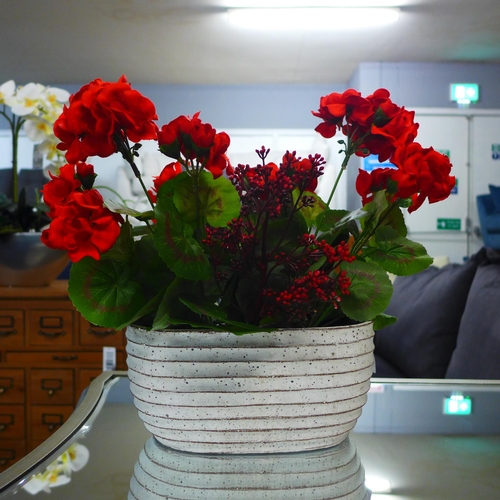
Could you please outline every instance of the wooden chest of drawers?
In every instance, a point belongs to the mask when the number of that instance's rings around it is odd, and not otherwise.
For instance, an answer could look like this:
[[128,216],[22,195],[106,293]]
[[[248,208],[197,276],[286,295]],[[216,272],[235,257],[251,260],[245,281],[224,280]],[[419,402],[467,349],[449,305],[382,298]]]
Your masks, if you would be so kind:
[[5,469],[41,443],[63,424],[72,412],[84,389],[103,369],[103,346],[115,347],[117,356],[116,369],[126,370],[124,332],[91,325],[76,311],[67,295],[67,281],[56,281],[51,286],[36,288],[0,287],[0,471]]

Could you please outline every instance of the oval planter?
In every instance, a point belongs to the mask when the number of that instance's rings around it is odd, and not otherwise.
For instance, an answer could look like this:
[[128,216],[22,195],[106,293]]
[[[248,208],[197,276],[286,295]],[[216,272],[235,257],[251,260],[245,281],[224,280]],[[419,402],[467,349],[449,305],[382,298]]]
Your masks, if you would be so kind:
[[126,329],[128,374],[136,407],[146,427],[161,444],[177,450],[200,453],[222,453],[229,454],[294,452],[329,448],[344,441],[355,424],[365,403],[374,364],[372,322],[344,327],[297,329],[237,336],[231,333],[184,330],[155,332],[133,327]]
[[66,252],[49,248],[40,241],[41,233],[33,232],[20,232],[0,235],[0,286],[46,286],[53,282],[70,262]]

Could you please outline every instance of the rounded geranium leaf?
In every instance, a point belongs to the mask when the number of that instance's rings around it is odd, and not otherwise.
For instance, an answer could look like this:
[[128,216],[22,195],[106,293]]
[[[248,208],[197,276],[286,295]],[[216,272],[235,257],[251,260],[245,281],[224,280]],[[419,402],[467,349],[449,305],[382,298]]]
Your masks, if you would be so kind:
[[370,254],[370,259],[374,261],[386,271],[398,275],[410,275],[422,271],[431,265],[433,260],[428,254],[424,246],[399,235],[397,231],[391,227],[387,226],[383,226],[376,229],[375,238],[376,250]]
[[87,320],[96,325],[114,328],[118,328],[129,322],[144,305],[147,301],[140,285],[133,279],[131,262],[119,262],[108,259],[99,261],[87,257],[75,263],[71,267],[68,289],[70,298],[76,308]]
[[225,227],[227,222],[239,216],[240,210],[240,200],[237,191],[231,182],[226,177],[220,177],[214,179],[212,173],[205,171],[201,171],[198,177],[197,198],[195,193],[196,189],[195,184],[195,179],[188,176],[183,176],[175,187],[173,194],[174,203],[181,217],[186,221],[192,224],[197,224],[197,216],[205,220],[213,227]]
[[194,230],[192,226],[183,220],[175,206],[170,190],[172,184],[179,185],[178,180],[182,174],[162,185],[159,191],[155,211],[157,219],[157,225],[154,236],[155,246],[159,254],[173,272],[179,277],[194,280],[204,280],[209,278],[211,269],[209,261],[201,246],[193,236]]
[[350,318],[357,321],[367,321],[372,320],[385,311],[389,303],[392,296],[393,286],[386,272],[376,264],[357,260],[352,262],[343,262],[340,267],[347,275],[351,282],[349,289],[349,295],[342,295],[340,305],[343,312]]

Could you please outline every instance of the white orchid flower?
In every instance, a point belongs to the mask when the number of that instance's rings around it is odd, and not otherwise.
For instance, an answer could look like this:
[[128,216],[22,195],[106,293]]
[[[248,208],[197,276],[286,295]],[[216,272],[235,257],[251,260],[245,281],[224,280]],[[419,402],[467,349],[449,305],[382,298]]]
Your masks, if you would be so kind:
[[27,120],[24,124],[24,130],[27,136],[32,142],[36,143],[41,142],[53,135],[53,123],[50,122],[40,117],[34,117]]
[[57,144],[60,142],[56,138],[52,136],[53,137],[48,137],[44,140],[38,145],[38,149],[48,160],[52,160],[56,159],[56,163],[60,163],[59,158],[64,158],[64,153],[57,148]]
[[40,101],[42,98],[42,94],[45,88],[43,85],[34,83],[28,83],[27,85],[18,88],[14,96],[6,102],[11,106],[12,113],[19,116],[26,116],[31,114],[35,116],[39,114]]
[[72,472],[76,472],[82,469],[88,461],[89,457],[89,450],[84,446],[78,443],[74,443],[68,450],[61,455],[58,459],[48,466],[44,472],[34,475],[23,487],[24,490],[33,495],[43,491],[50,493],[51,488],[65,484],[70,482]]
[[11,99],[15,92],[16,88],[14,80],[10,80],[0,85],[0,104],[6,104],[7,100]]
[[66,90],[54,87],[47,87],[44,92],[47,97],[48,102],[50,102],[53,107],[60,108],[60,111],[62,111],[62,103],[69,101],[70,93]]

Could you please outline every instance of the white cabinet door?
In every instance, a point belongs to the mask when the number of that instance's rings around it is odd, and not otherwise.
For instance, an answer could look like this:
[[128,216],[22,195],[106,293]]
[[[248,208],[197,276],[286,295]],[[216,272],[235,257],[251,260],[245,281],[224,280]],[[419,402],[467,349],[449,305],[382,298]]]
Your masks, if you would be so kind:
[[476,195],[489,193],[489,183],[500,187],[500,116],[474,116],[472,120],[471,144],[472,148],[472,159],[471,194],[471,215],[473,232],[472,233],[472,247],[474,253],[484,244],[479,232],[479,223],[476,202]]

